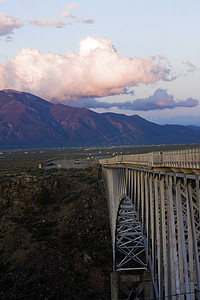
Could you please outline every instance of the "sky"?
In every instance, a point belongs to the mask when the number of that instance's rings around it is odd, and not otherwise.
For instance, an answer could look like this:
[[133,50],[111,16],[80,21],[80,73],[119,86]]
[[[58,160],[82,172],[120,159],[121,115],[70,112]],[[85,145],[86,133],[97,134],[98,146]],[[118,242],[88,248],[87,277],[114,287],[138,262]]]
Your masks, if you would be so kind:
[[199,36],[200,20],[200,0],[165,0],[79,0],[75,2],[63,0],[0,0],[0,89],[12,89],[32,93],[54,103],[62,103],[77,107],[86,107],[100,113],[107,112],[123,113],[129,115],[137,114],[150,121],[160,124],[200,125],[200,40]]

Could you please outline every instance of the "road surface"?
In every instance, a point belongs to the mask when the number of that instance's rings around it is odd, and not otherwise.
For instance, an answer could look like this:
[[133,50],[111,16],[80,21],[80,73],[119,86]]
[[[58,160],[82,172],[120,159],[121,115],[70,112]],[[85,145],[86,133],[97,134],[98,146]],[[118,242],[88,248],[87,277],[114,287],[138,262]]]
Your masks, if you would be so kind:
[[62,160],[60,161],[54,161],[54,164],[56,165],[50,166],[43,166],[44,169],[57,168],[85,168],[92,165],[94,162],[94,160],[80,160],[80,161],[79,165],[77,162],[75,165],[74,160]]

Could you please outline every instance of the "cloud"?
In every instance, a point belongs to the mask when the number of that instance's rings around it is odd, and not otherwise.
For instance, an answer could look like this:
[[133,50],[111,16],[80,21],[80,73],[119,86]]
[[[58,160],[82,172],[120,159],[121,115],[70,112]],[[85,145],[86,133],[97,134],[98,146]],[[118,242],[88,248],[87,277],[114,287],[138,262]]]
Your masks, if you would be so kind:
[[74,107],[99,108],[109,109],[115,107],[119,109],[127,110],[140,111],[149,111],[156,110],[173,109],[179,107],[185,107],[190,108],[195,107],[199,105],[199,101],[195,99],[189,98],[185,100],[181,100],[177,101],[175,100],[173,95],[169,95],[166,90],[162,89],[157,89],[154,94],[154,95],[147,97],[149,98],[138,99],[134,101],[118,102],[111,103],[107,102],[99,101],[95,99],[87,98],[83,98],[77,102],[75,102],[69,101],[67,104]]
[[70,23],[66,23],[56,18],[52,19],[54,20],[43,19],[39,20],[31,20],[28,22],[29,24],[41,27],[44,27],[49,26],[54,27],[61,28],[67,25],[73,25]]
[[136,110],[145,111],[154,110],[173,109],[177,107],[194,107],[199,105],[199,101],[195,99],[189,98],[185,100],[181,100],[177,101],[175,100],[173,95],[169,95],[165,89],[157,89],[154,94],[154,95],[147,97],[149,98],[137,99],[137,100],[133,102],[133,109]]
[[10,59],[9,63],[0,64],[0,89],[8,88],[30,92],[49,100],[62,101],[77,100],[81,98],[90,96],[97,97],[126,93],[127,88],[136,86],[138,84],[147,84],[166,79],[169,75],[169,69],[162,65],[160,61],[153,57],[146,59],[124,57],[120,57],[117,53],[111,41],[102,37],[88,37],[81,41],[79,55],[71,51],[66,51],[65,55],[58,55],[51,53],[42,54],[37,49],[24,49],[16,54],[15,58]]
[[72,15],[71,15],[70,11],[78,6],[78,5],[77,3],[73,3],[71,4],[67,4],[65,10],[62,11],[61,16],[63,18],[77,18],[75,17]]
[[[51,20],[46,19],[36,20],[30,20],[28,23],[35,26],[41,27],[45,27],[49,26],[52,27],[63,28],[65,26],[69,25],[73,25],[73,23],[68,23],[64,22],[61,20],[57,18],[55,18]],[[80,20],[77,18],[75,22],[77,23],[92,24],[94,23],[94,20],[91,19],[85,20],[84,19]]]
[[67,4],[66,7],[67,10],[71,10],[77,7],[78,7],[78,3],[70,3],[72,4]]
[[12,42],[13,41],[13,37],[12,37],[8,35],[7,35],[4,40],[4,41],[8,42]]
[[95,22],[93,19],[86,19],[77,17],[73,15],[72,15],[70,11],[75,8],[79,6],[78,5],[77,3],[74,3],[70,4],[66,5],[66,6],[65,10],[62,11],[61,16],[63,18],[70,18],[75,20],[75,23],[92,24]]
[[15,33],[14,32],[14,29],[18,29],[23,26],[23,25],[22,21],[18,18],[10,16],[5,16],[4,14],[0,14],[0,36],[4,36]]
[[189,6],[187,5],[183,5],[179,7],[172,10],[174,12],[183,12],[187,10],[188,10]]
[[194,65],[188,60],[185,62],[182,63],[184,64],[188,67],[187,71],[188,73],[193,72],[197,70],[197,67]]
[[66,23],[58,18],[55,18],[51,20],[47,19],[35,20],[30,20],[28,23],[35,26],[42,27],[48,27],[46,26],[61,28],[68,25],[72,25],[75,23],[91,24],[95,23],[93,19],[85,19],[76,17],[72,15],[71,15],[70,11],[78,6],[78,4],[77,3],[74,3],[66,5],[66,9],[61,13],[61,17],[64,18],[70,18],[74,20],[74,23]]
[[92,19],[77,19],[76,22],[77,23],[89,24],[93,24],[95,21]]

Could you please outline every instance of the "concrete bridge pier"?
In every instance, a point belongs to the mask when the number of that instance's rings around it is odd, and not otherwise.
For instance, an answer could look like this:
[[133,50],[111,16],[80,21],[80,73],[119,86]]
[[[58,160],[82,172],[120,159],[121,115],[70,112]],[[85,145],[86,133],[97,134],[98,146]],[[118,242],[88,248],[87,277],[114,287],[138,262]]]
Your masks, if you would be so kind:
[[142,292],[145,300],[150,300],[154,298],[153,286],[152,281],[151,272],[147,271],[143,272],[145,273],[139,274],[120,274],[119,272],[115,272],[111,273],[111,299],[114,300],[138,300],[138,297]]
[[152,281],[152,277],[151,272],[147,271],[145,272],[144,272],[143,276],[143,280],[142,280],[144,283],[144,299],[149,300],[154,298],[153,286]]
[[120,298],[120,276],[118,272],[114,272],[110,274],[111,284],[111,299],[114,300],[119,300]]

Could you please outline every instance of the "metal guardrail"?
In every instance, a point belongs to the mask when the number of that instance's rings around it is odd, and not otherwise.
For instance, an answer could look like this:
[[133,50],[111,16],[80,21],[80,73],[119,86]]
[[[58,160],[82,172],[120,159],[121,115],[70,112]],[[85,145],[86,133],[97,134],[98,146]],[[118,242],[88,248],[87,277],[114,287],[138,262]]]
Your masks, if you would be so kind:
[[114,157],[100,160],[101,165],[110,164],[126,164],[143,165],[154,167],[168,167],[183,168],[200,169],[200,148],[196,148],[194,149],[188,149],[172,151],[157,152],[153,152],[145,154],[125,155],[118,155]]

